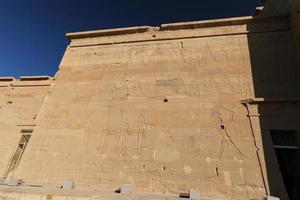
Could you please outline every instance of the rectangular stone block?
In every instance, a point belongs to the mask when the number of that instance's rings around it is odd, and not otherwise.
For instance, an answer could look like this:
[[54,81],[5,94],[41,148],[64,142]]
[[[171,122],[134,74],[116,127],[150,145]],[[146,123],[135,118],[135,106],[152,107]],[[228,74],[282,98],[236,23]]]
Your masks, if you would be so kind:
[[194,200],[200,200],[200,191],[198,189],[192,188],[191,190],[190,188],[189,195],[189,199]]
[[73,181],[71,180],[66,180],[65,182],[64,180],[63,189],[74,189],[75,185]]
[[13,178],[8,181],[8,186],[17,186],[21,184],[22,184],[22,179]]
[[121,194],[130,194],[132,192],[132,188],[130,184],[123,184],[121,187]]

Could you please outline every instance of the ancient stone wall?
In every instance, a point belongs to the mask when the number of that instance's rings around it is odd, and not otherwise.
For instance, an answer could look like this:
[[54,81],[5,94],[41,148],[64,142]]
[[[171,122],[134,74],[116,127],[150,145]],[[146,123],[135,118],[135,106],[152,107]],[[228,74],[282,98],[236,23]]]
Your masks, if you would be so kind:
[[[116,188],[125,183],[132,183],[135,191],[169,192],[174,193],[185,192],[192,188],[199,188],[204,196],[229,199],[263,199],[269,190],[261,138],[259,122],[252,128],[248,115],[249,111],[240,101],[256,97],[255,92],[251,59],[252,53],[249,49],[249,33],[266,46],[274,43],[266,38],[275,38],[280,30],[284,39],[278,41],[289,48],[293,45],[291,32],[285,18],[271,19],[267,18],[255,19],[247,17],[234,19],[162,25],[159,29],[154,27],[143,27],[69,34],[71,42],[66,51],[54,84],[37,117],[36,126],[29,145],[15,174],[27,182],[60,184],[67,179],[73,179],[78,187],[83,186],[110,188]],[[288,57],[281,55],[281,62],[296,62]],[[280,56],[279,51],[270,51],[272,57]],[[267,58],[261,57],[262,61]]]
[[13,155],[17,148],[19,142],[22,135],[22,130],[26,132],[32,132],[29,130],[33,130],[35,126],[35,120],[41,106],[45,98],[48,93],[48,90],[52,81],[49,77],[23,77],[19,80],[9,77],[2,77],[0,80],[0,142],[1,140],[0,151],[1,156],[0,163],[0,172],[1,176],[12,175],[10,174],[6,174],[10,162],[11,162]]
[[[297,15],[257,16],[184,23],[164,24],[159,27],[138,27],[74,33],[66,34],[70,42],[54,80],[48,77],[21,77],[20,81],[12,78],[0,78],[0,152],[2,156],[0,162],[0,172],[5,177],[14,177],[23,179],[25,183],[59,185],[65,180],[74,180],[76,187],[91,187],[117,189],[123,184],[132,184],[134,191],[174,193],[186,192],[191,188],[198,188],[203,196],[224,199],[263,199],[267,195],[275,195],[284,199],[288,198],[269,133],[270,129],[300,129],[297,119],[299,118],[300,80],[297,76],[300,70],[294,37],[297,36]],[[30,142],[26,146],[26,150],[16,155],[23,146],[22,135],[30,136]]]

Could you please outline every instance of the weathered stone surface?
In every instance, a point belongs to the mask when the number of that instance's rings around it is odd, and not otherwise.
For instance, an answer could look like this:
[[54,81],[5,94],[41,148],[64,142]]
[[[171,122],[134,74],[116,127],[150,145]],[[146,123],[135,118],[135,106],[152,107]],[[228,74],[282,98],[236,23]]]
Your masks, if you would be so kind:
[[[289,16],[267,16],[247,17],[184,23],[165,24],[160,27],[138,27],[66,34],[70,41],[55,78],[45,77],[21,77],[21,81],[10,78],[0,78],[0,137],[4,145],[0,145],[0,171],[7,176],[20,177],[28,184],[59,185],[66,180],[73,180],[77,188],[92,187],[112,189],[118,188],[125,183],[131,184],[134,192],[157,192],[177,194],[188,192],[190,188],[200,188],[201,196],[213,199],[257,199],[262,200],[269,195],[280,196],[280,199],[287,199],[287,194],[283,184],[275,154],[268,131],[272,128],[291,128],[300,130],[297,120],[289,120],[286,115],[299,119],[300,79],[296,76],[300,71],[295,42],[295,32],[291,25]],[[7,174],[9,164],[14,156],[23,130],[32,129],[30,140],[16,169]],[[49,198],[44,194],[38,198]],[[274,169],[270,171],[270,163]]]
[[[51,80],[49,80],[47,85],[42,84],[42,86],[39,81],[31,81],[30,85],[24,84],[24,82],[10,77],[6,77],[4,78],[0,78],[0,139],[1,142],[0,149],[1,158],[0,161],[0,172],[1,176],[5,175],[7,169],[10,161],[14,152],[15,151],[22,134],[21,131],[24,129],[34,129],[35,125],[35,120],[46,96],[50,87]],[[21,87],[15,87],[17,86],[23,86]]]
[[[136,191],[145,191],[178,193],[193,188],[200,188],[204,196],[228,198],[261,198],[265,195],[264,188],[246,110],[239,100],[254,97],[251,67],[247,35],[243,33],[230,36],[222,35],[214,37],[185,38],[185,30],[181,30],[173,32],[183,39],[158,41],[153,34],[168,38],[169,31],[150,31],[142,33],[135,33],[136,40],[148,34],[151,41],[144,42],[134,41],[122,44],[123,39],[127,40],[130,35],[123,35],[92,38],[96,42],[91,46],[79,46],[86,43],[85,39],[73,39],[65,54],[51,92],[37,119],[37,126],[31,140],[31,144],[24,155],[16,174],[29,182],[56,183],[73,178],[79,186],[97,186],[107,188],[115,188],[126,182],[131,183]],[[121,44],[103,45],[96,40],[112,40],[117,37]],[[258,27],[263,27],[264,20],[257,22]],[[240,24],[230,27],[239,31]],[[203,29],[195,29],[194,34],[201,33]],[[250,190],[241,189],[241,184]],[[72,47],[75,41],[77,46]]]

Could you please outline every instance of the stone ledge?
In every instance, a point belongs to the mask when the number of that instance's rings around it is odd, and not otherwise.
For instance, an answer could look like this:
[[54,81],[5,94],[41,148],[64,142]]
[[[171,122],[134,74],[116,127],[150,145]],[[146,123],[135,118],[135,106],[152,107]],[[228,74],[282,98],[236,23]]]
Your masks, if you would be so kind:
[[[140,192],[128,194],[118,194],[113,191],[94,189],[79,190],[75,189],[69,190],[60,189],[52,187],[44,188],[46,187],[29,187],[19,186],[13,187],[1,186],[0,191],[0,199],[3,200],[37,200],[96,200],[150,200],[148,199],[155,200],[185,200],[175,195],[168,194],[154,193],[150,192],[146,193]],[[215,198],[203,197],[198,200],[220,200],[222,199]]]
[[50,86],[54,79],[54,78],[47,76],[21,76],[20,79],[16,79],[13,77],[0,77],[0,87],[23,87],[46,86]]
[[247,16],[245,17],[240,17],[220,19],[208,20],[197,21],[189,22],[183,22],[163,24],[159,27],[143,26],[123,28],[106,29],[102,30],[88,31],[68,33],[66,35],[70,42],[74,39],[82,39],[87,38],[102,37],[122,35],[141,33],[144,33],[149,31],[153,31],[157,32],[177,30],[194,29],[204,28],[219,27],[238,25],[244,25],[250,23],[255,23],[261,21],[268,21],[272,20],[285,19],[290,16],[278,16],[274,17],[260,16]]
[[41,81],[48,80],[51,78],[48,76],[20,76],[20,81]]
[[0,87],[7,87],[11,85],[11,83],[15,81],[16,79],[13,77],[0,77]]
[[71,33],[67,33],[66,36],[69,40],[76,39],[86,38],[93,37],[111,36],[116,35],[130,34],[148,32],[146,31],[157,29],[157,28],[149,26],[140,26],[136,27],[122,28],[109,29],[90,31],[77,32]]
[[250,99],[242,100],[241,103],[246,104],[254,104],[271,103],[300,103],[300,99],[296,99],[280,98],[252,98]]
[[188,29],[205,28],[222,26],[239,25],[245,24],[253,21],[260,18],[249,16],[245,16],[247,17],[241,17],[229,18],[221,19],[207,20],[188,22],[182,22],[174,23],[162,24],[160,28],[160,30],[164,31],[165,30],[171,30]]
[[[291,27],[289,23],[288,16],[270,17],[263,17],[259,16],[257,17],[244,17],[224,19],[190,22],[167,24],[163,24],[160,28],[154,27],[149,27],[144,29],[143,32],[136,32],[136,30],[130,30],[135,28],[112,29],[88,32],[69,33],[67,36],[70,41],[69,48],[84,47],[92,46],[109,45],[132,43],[176,40],[191,39],[209,37],[215,37],[235,35],[259,33],[291,31]],[[68,37],[68,35],[72,35],[72,37]]]
[[10,82],[15,81],[15,78],[13,77],[0,77],[0,82]]

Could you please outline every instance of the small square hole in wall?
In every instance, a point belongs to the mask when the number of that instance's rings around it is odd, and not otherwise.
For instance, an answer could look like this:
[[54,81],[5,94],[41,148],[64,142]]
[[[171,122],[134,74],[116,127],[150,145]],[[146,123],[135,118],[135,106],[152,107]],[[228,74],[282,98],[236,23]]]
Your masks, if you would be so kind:
[[164,99],[164,102],[168,102],[168,99]]

